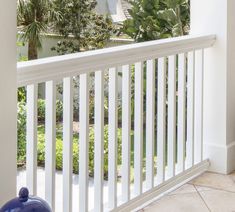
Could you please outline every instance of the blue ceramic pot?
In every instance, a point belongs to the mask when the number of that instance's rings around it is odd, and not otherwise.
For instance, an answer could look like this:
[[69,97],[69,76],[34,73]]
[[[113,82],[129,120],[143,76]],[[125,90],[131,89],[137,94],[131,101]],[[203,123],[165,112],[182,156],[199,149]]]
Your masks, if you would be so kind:
[[27,188],[21,188],[21,189],[19,193],[19,197],[11,200],[4,205],[0,210],[0,212],[52,212],[52,210],[50,208],[50,207],[47,202],[40,198],[39,197],[29,196],[29,192]]

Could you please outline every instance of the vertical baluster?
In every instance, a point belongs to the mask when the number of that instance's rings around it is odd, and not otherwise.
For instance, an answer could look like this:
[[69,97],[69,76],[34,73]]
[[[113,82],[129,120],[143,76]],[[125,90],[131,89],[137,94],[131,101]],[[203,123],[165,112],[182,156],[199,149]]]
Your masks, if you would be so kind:
[[109,71],[109,157],[109,174],[109,208],[112,209],[116,208],[117,204],[117,129],[118,125],[117,120],[118,122],[117,115],[117,88],[118,84],[117,79],[117,72],[116,68],[111,68]]
[[158,101],[157,122],[157,184],[161,184],[165,179],[165,152],[166,146],[165,148],[166,138],[166,88],[166,58],[159,58],[158,61]]
[[205,55],[204,53],[204,49],[202,49],[202,54],[201,59],[202,57],[202,62],[201,66],[202,64],[201,75],[201,106],[200,104],[201,108],[201,115],[200,113],[201,121],[201,140],[200,138],[201,146],[201,161],[203,161],[204,157],[203,152],[204,154],[204,147],[203,149],[204,141],[204,59]]
[[135,63],[135,114],[135,118],[134,123],[135,121],[134,138],[134,183],[135,195],[139,195],[142,193],[143,169],[142,161],[143,157],[143,63],[141,62],[137,62],[139,63]]
[[94,178],[94,189],[95,211],[100,212],[104,211],[103,210],[103,172],[104,156],[103,158],[104,152],[104,100],[104,80],[103,71],[97,71],[95,74],[95,147]]
[[45,197],[47,201],[51,206],[54,212],[55,206],[55,159],[56,137],[56,85],[54,81],[49,81],[47,82],[46,83],[46,107],[45,134]]
[[63,211],[72,211],[72,175],[73,171],[72,167],[73,155],[73,92],[72,79],[73,78],[69,77],[68,78],[64,78],[63,83]]
[[186,132],[185,134],[186,126],[186,58],[184,53],[180,54],[179,53],[178,66],[178,136],[177,161],[177,171],[182,173],[185,169],[185,138]]
[[126,65],[122,67],[122,97],[123,98],[122,105],[122,196],[123,202],[126,202],[130,200],[130,156],[131,152],[130,148],[131,144],[131,75],[130,66]]
[[202,144],[203,138],[203,78],[204,72],[203,68],[204,64],[204,57],[203,50],[199,50],[195,52],[195,152],[195,163],[200,163],[203,159],[203,142]]
[[88,80],[89,78],[87,74],[83,74],[81,75],[80,76],[80,116],[79,114],[80,120],[80,134],[79,143],[80,147],[79,152],[79,211],[82,212],[87,212],[88,210],[88,197],[89,175],[88,169],[89,151],[89,93]]
[[38,89],[38,85],[34,84],[35,85],[31,85],[27,86],[27,108],[26,137],[27,142],[26,153],[27,153],[26,157],[27,161],[26,162],[27,186],[29,189],[30,194],[35,195],[37,194],[37,109]]
[[193,166],[194,164],[194,102],[195,94],[194,90],[195,70],[195,53],[194,51],[188,53],[188,72],[187,99],[187,142],[186,151],[187,149],[186,156],[186,168],[189,168]]
[[146,178],[147,188],[148,190],[154,187],[154,152],[155,132],[155,60],[148,60],[147,63],[147,75],[146,92],[147,98],[146,102],[147,106],[146,117]]
[[168,177],[170,178],[174,176],[175,176],[175,169],[176,149],[176,57],[175,55],[173,56],[169,56],[168,61]]

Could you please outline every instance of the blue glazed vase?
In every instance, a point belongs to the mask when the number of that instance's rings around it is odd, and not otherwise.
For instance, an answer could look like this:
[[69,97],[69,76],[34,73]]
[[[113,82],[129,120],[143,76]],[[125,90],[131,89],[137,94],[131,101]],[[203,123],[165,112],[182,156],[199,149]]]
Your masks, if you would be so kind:
[[29,192],[27,188],[21,188],[19,192],[19,197],[13,199],[6,203],[0,210],[0,212],[53,212],[47,202],[40,198],[39,197],[29,196]]

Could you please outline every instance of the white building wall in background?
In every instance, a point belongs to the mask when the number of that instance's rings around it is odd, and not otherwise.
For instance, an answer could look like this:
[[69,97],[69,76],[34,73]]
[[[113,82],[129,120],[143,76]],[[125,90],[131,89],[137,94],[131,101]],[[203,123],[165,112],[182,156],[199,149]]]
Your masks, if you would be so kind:
[[112,18],[113,22],[117,23],[119,22],[123,22],[127,18],[125,14],[125,8],[123,8],[123,2],[127,0],[97,0],[97,6],[96,11],[101,14],[110,14]]
[[96,11],[101,14],[108,14],[109,13],[108,4],[107,0],[97,0],[97,4]]
[[[38,52],[38,57],[41,58],[49,57],[58,55],[56,51],[52,51],[51,48],[56,46],[57,42],[61,40],[61,39],[62,38],[57,35],[43,35],[42,38],[42,47]],[[109,42],[107,43],[106,47],[110,47],[124,45],[134,43],[134,40],[130,39],[123,39],[115,38],[111,38]],[[17,57],[18,61],[22,58],[23,58],[27,57],[28,45],[26,42],[23,46],[19,36],[18,37],[18,43],[21,45],[18,45],[17,50]]]
[[109,12],[113,20],[113,22],[122,22],[126,20],[126,18],[122,5],[122,0],[107,0],[108,2],[108,4]]

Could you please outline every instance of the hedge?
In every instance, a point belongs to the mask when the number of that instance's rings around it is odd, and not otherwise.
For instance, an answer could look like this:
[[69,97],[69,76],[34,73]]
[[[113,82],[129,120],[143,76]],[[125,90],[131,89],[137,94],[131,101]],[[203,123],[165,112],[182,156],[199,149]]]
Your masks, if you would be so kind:
[[[25,103],[18,103],[18,165],[22,166],[26,164],[26,109]],[[58,123],[57,125],[56,142],[56,170],[63,170],[63,141],[62,124]],[[43,123],[38,126],[38,151],[37,149],[38,157],[38,166],[44,166],[45,162],[45,127]],[[91,126],[89,132],[89,172],[90,176],[94,175],[94,141],[95,137],[94,130],[94,126]],[[78,133],[73,133],[73,172],[78,174],[79,166],[79,137]],[[104,175],[107,179],[108,169],[108,124],[104,128]],[[45,118],[45,100],[39,100],[38,105],[38,118],[42,123]],[[122,132],[121,129],[117,129],[118,155],[118,165],[122,164],[121,163],[121,136]],[[59,111],[57,114],[57,120],[62,120],[62,114],[63,108],[61,102],[57,102],[57,110]]]

